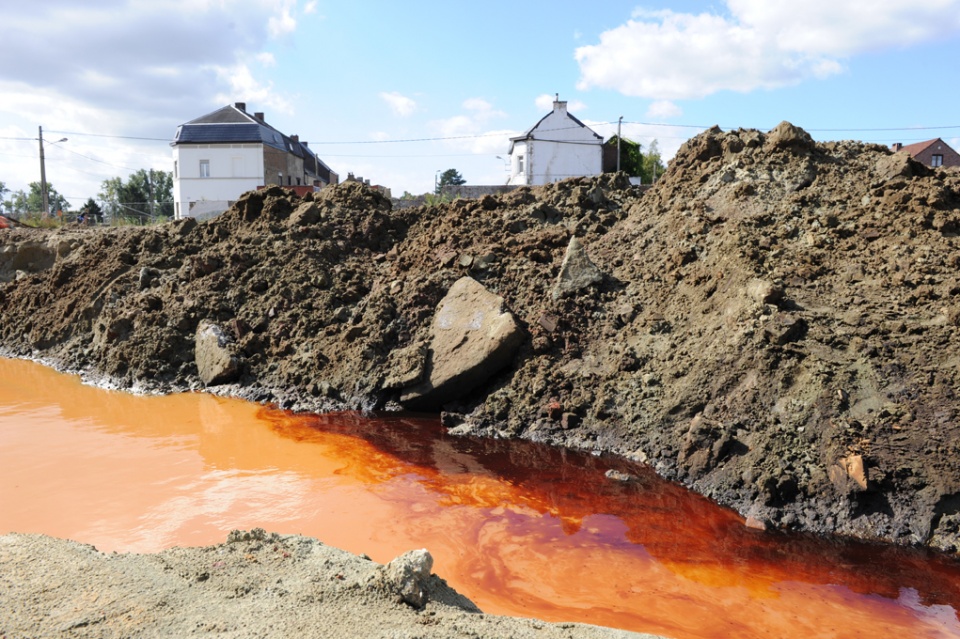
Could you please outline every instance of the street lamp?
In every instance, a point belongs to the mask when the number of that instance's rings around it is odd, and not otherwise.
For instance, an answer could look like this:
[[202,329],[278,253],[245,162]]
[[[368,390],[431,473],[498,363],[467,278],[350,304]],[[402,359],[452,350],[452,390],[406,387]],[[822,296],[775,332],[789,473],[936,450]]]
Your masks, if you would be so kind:
[[[49,215],[49,210],[48,189],[45,172],[45,160],[42,130],[42,126],[38,127],[39,133],[39,152],[40,160],[41,182],[41,192],[43,212],[44,215]],[[68,140],[65,136],[52,144],[56,144],[64,142]]]

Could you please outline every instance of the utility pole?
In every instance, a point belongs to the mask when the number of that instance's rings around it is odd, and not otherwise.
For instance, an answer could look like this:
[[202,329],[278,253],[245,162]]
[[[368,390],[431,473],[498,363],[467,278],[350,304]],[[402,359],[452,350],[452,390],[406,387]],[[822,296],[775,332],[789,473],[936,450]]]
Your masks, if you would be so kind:
[[149,202],[148,206],[150,215],[150,220],[152,224],[154,215],[154,208],[153,185],[153,169],[151,168],[148,172],[148,194]]
[[49,214],[49,209],[47,185],[45,171],[45,161],[42,131],[42,126],[39,126],[39,154],[40,162],[41,186],[42,208],[43,206],[42,216],[45,217]]
[[621,155],[620,157],[621,149],[621,128],[623,116],[620,116],[618,121],[617,144],[617,172],[620,172],[621,166]]

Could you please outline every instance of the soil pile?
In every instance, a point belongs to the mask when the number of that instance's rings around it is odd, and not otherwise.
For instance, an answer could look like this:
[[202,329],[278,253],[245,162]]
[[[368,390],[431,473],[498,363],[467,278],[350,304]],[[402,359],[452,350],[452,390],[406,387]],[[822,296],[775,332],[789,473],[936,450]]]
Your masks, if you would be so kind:
[[[153,555],[98,553],[93,547],[37,535],[0,535],[0,636],[97,638],[206,636],[239,637],[467,638],[502,637],[549,639],[653,639],[657,637],[579,624],[549,624],[534,620],[485,615],[436,575],[404,580],[417,572],[396,570],[417,562],[419,550],[408,553],[383,566],[301,536],[281,536],[258,529],[249,532],[233,531],[225,544],[200,548],[175,548]],[[422,599],[411,605],[406,594],[407,581],[415,582]]]
[[4,231],[0,263],[0,334],[8,354],[37,357],[125,388],[164,390],[201,386],[196,358],[197,327],[213,325],[229,366],[205,379],[225,382],[210,389],[300,410],[397,408],[403,391],[431,375],[431,327],[440,303],[456,280],[468,275],[503,300],[525,335],[510,363],[466,396],[444,404],[444,420],[454,431],[527,438],[631,456],[743,513],[751,524],[836,533],[956,550],[960,547],[960,477],[958,421],[960,174],[929,169],[883,147],[850,142],[818,144],[801,130],[785,122],[769,133],[712,129],[685,143],[659,184],[644,194],[618,175],[570,180],[495,196],[395,211],[377,192],[351,182],[301,199],[276,187],[247,194],[222,216],[205,224],[187,220],[157,227],[46,232],[20,228]]

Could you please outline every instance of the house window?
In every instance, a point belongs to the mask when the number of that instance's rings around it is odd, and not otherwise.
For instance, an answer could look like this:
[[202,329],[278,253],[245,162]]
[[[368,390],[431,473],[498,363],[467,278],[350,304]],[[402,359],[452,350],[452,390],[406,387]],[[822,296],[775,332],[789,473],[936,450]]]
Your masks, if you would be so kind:
[[178,178],[178,162],[176,161],[174,161],[174,178]]
[[939,167],[943,165],[943,154],[933,154],[931,160],[931,167]]
[[209,160],[201,160],[199,165],[200,169],[200,178],[210,178],[210,165]]
[[518,173],[524,173],[524,156],[519,154],[518,159]]

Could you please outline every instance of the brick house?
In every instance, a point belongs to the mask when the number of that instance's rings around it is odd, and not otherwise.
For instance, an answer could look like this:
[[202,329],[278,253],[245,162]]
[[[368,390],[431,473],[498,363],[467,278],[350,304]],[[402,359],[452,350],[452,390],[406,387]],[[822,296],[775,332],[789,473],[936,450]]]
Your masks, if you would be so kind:
[[208,218],[223,212],[245,192],[271,185],[280,185],[302,191],[339,183],[339,177],[296,135],[286,135],[266,123],[263,112],[248,113],[244,102],[237,102],[180,125],[171,144],[173,148],[175,218],[193,217]]
[[940,138],[903,146],[900,142],[890,146],[893,151],[906,151],[914,160],[931,167],[960,167],[960,155]]

